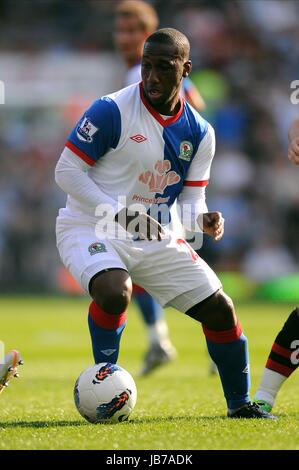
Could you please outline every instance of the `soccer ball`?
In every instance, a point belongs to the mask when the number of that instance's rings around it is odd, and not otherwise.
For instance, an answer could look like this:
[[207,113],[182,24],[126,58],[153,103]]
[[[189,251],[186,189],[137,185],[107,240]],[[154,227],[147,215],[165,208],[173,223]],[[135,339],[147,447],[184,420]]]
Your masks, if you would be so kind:
[[137,389],[133,378],[126,370],[115,364],[109,363],[99,363],[84,370],[76,381],[74,389],[74,398],[75,404],[79,412],[85,419],[91,423],[115,423],[127,420],[135,405],[137,400]]

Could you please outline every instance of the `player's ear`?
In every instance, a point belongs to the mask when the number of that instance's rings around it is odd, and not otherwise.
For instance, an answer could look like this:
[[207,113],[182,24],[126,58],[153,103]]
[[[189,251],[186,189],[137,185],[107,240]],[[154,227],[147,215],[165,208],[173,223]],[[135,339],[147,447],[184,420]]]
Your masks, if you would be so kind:
[[189,61],[184,62],[183,69],[183,77],[187,77],[191,72],[192,68],[192,64],[191,60],[187,60]]

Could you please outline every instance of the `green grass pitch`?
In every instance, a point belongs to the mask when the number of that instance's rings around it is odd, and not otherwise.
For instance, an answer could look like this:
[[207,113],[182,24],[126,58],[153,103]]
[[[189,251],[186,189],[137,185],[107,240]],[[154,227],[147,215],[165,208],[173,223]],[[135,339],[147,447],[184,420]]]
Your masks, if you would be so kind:
[[[89,302],[87,298],[7,298],[0,299],[0,337],[5,343],[6,349],[17,348],[22,352],[26,364],[21,368],[21,377],[12,381],[9,388],[0,396],[0,449],[107,449],[111,450],[174,449],[299,449],[299,403],[298,399],[299,379],[297,371],[285,384],[280,393],[274,410],[280,419],[274,422],[266,420],[229,420],[225,418],[226,408],[218,376],[208,377],[208,363],[204,337],[199,324],[184,315],[169,309],[166,313],[172,339],[179,353],[176,361],[161,368],[147,378],[138,378],[137,374],[146,346],[145,332],[134,304],[130,307],[128,324],[123,335],[119,363],[135,376],[138,392],[137,404],[128,422],[112,425],[91,425],[84,421],[77,412],[73,403],[73,385],[80,372],[92,363],[91,349],[87,323],[87,310]],[[249,339],[251,356],[252,395],[256,389],[273,339],[291,310],[292,305],[280,305],[252,303],[237,305],[238,316]]]

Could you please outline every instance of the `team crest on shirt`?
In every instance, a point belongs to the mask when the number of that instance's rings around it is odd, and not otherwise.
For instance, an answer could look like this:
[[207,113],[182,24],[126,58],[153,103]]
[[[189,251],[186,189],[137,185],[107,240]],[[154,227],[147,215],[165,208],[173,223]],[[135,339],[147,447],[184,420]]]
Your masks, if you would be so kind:
[[91,256],[96,254],[99,253],[107,252],[107,250],[105,244],[101,242],[95,242],[97,243],[92,243],[88,248],[88,250]]
[[92,123],[88,117],[85,117],[82,123],[77,128],[77,135],[78,139],[84,142],[91,143],[93,139],[93,135],[98,131],[98,128]]
[[192,156],[193,150],[193,145],[188,141],[182,141],[180,144],[180,149],[179,158],[181,159],[189,162]]

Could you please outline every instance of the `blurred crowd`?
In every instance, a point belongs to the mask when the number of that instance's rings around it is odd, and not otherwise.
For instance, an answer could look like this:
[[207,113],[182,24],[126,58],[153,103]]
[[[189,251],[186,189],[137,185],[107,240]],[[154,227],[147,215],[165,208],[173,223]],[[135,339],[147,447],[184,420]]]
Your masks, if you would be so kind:
[[[193,69],[191,77],[206,102],[206,109],[203,114],[212,124],[216,130],[217,149],[207,194],[209,210],[221,210],[226,220],[226,234],[218,245],[205,238],[202,255],[216,271],[240,271],[253,280],[259,282],[297,271],[299,264],[299,172],[287,159],[287,131],[292,120],[299,115],[299,106],[291,103],[291,82],[299,78],[299,3],[295,0],[220,0],[212,1],[159,0],[151,2],[159,13],[161,27],[172,26],[182,31],[190,38]],[[64,204],[65,196],[54,183],[54,168],[68,133],[90,97],[90,85],[86,79],[86,96],[78,101],[47,104],[34,101],[35,90],[29,88],[26,103],[21,106],[7,102],[0,107],[0,290],[5,291],[55,291],[59,286],[57,273],[60,265],[55,246],[54,226],[57,210]],[[1,68],[1,57],[17,62],[21,57],[56,57],[63,69],[66,58],[73,54],[96,55],[102,68],[107,68],[106,53],[121,72],[123,65],[113,47],[113,15],[117,1],[72,0],[21,0],[17,2],[2,0],[0,6],[0,77],[10,75]],[[99,85],[100,94],[114,91],[120,84],[114,75],[112,82]]]

